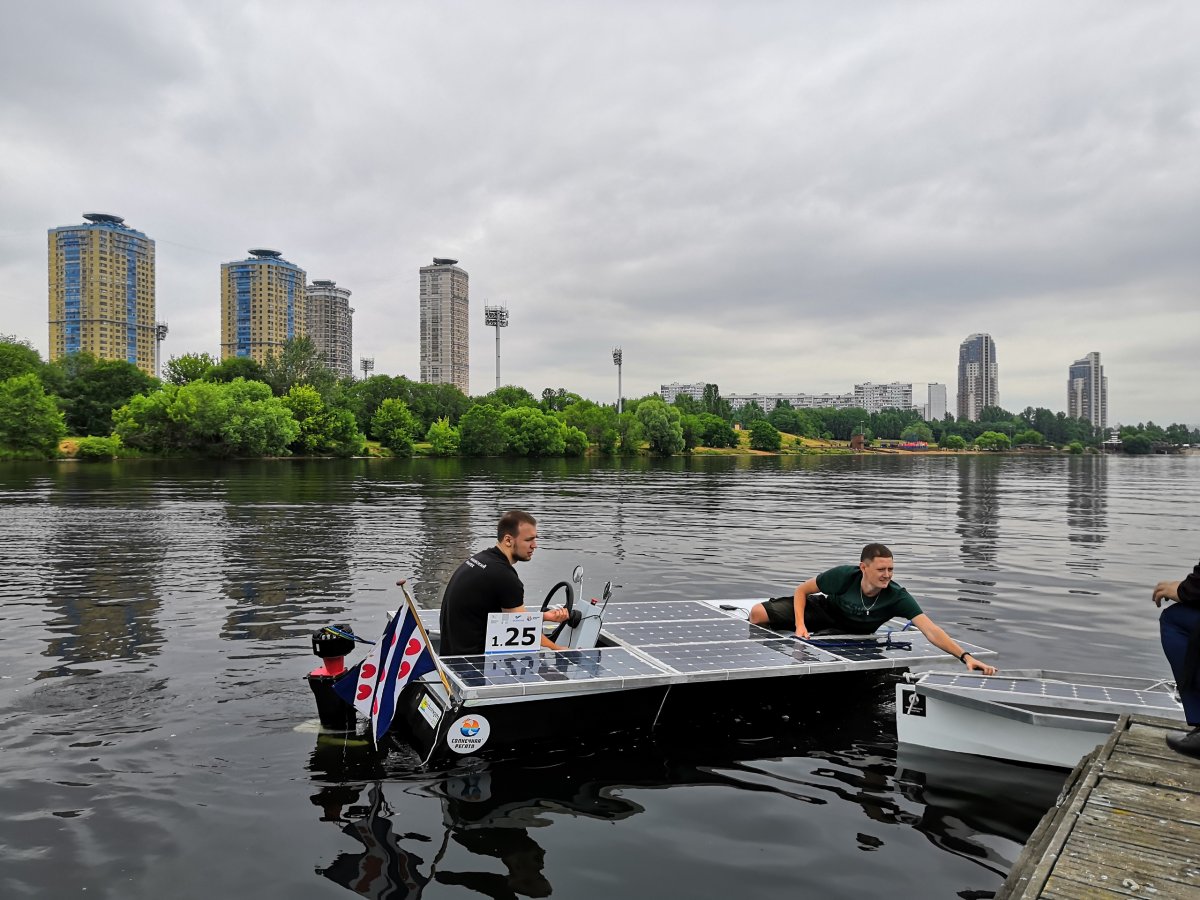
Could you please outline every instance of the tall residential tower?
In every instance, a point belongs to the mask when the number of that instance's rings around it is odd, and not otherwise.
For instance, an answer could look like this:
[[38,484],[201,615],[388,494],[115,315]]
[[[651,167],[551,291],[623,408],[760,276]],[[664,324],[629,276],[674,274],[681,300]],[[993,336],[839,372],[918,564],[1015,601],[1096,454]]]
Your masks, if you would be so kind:
[[457,259],[433,258],[433,264],[420,268],[420,380],[424,383],[452,383],[465,394],[469,394],[469,368],[468,273],[457,266]]
[[221,358],[250,357],[262,364],[269,356],[280,352],[286,341],[306,335],[306,273],[298,266],[282,258],[280,251],[265,249],[252,249],[247,260],[224,263],[221,267]]
[[1070,366],[1067,388],[1067,417],[1088,419],[1096,428],[1103,429],[1107,428],[1107,410],[1108,384],[1100,358],[1100,352],[1090,352],[1083,358],[1076,361]]
[[959,347],[957,417],[978,421],[982,411],[986,406],[999,406],[998,375],[995,344],[989,334],[971,334]]
[[155,363],[155,243],[143,233],[127,227],[120,216],[88,212],[85,224],[48,229],[49,325],[49,360],[85,350],[101,359],[129,361],[148,374],[156,376]]
[[306,322],[307,334],[317,351],[323,354],[325,365],[341,378],[351,378],[354,374],[352,350],[352,317],[354,310],[349,305],[350,291],[336,286],[336,282],[329,280],[314,280],[306,289],[307,303]]

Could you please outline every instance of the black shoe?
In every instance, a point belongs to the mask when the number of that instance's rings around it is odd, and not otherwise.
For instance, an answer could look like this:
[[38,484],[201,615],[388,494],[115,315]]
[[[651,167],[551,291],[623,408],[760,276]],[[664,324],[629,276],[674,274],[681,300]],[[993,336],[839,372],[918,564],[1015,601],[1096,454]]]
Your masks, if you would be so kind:
[[1189,733],[1182,735],[1166,735],[1166,742],[1169,747],[1179,753],[1193,757],[1200,758],[1200,727],[1196,727]]

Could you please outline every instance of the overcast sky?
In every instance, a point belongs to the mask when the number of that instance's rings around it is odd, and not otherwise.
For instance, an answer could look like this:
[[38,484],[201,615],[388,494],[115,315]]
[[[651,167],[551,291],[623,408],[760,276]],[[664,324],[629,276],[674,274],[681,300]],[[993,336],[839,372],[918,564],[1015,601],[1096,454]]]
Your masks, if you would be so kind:
[[849,392],[856,381],[946,382],[954,404],[958,344],[972,332],[989,332],[996,342],[1002,406],[1065,409],[1067,365],[1099,350],[1110,382],[1110,421],[1200,422],[1200,52],[1200,4],[1189,2],[814,3],[790,2],[210,2],[5,2],[0,51],[0,329],[47,349],[46,229],[82,223],[82,212],[114,212],[157,242],[157,316],[171,325],[163,356],[219,349],[219,267],[261,245],[353,292],[355,357],[373,355],[377,372],[418,377],[418,272],[434,255],[453,257],[470,273],[472,392],[494,387],[494,332],[483,325],[484,302],[508,304],[512,323],[501,335],[501,380],[534,390],[560,386],[606,402],[617,394],[611,348],[623,346],[625,396],[640,396],[670,382],[716,381],[724,392]]

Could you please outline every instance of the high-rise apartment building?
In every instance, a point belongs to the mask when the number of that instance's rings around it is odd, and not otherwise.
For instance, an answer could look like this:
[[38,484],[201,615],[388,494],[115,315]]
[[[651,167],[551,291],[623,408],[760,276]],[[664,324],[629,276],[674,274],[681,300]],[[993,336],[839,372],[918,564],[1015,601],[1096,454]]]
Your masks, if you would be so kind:
[[156,375],[155,243],[146,235],[125,225],[123,218],[111,214],[85,213],[86,224],[53,228],[48,231],[49,322],[49,358],[53,360],[84,350],[101,359],[129,361],[148,374]]
[[1090,352],[1083,358],[1076,361],[1070,366],[1067,387],[1067,413],[1068,417],[1088,419],[1096,427],[1102,429],[1107,428],[1107,408],[1108,386],[1099,352]]
[[352,378],[354,373],[352,350],[352,317],[354,310],[349,306],[350,290],[336,286],[336,282],[329,280],[314,280],[306,289],[307,304],[306,317],[307,335],[319,352],[323,354],[325,365],[341,378]]
[[250,357],[262,364],[270,356],[281,351],[286,341],[306,335],[306,273],[298,266],[282,258],[280,251],[265,249],[252,249],[247,260],[224,263],[221,267],[221,358]]
[[945,384],[937,383],[927,383],[927,400],[924,407],[924,420],[929,421],[939,421],[945,418],[947,410],[947,389]]
[[673,383],[660,385],[660,395],[664,403],[673,404],[676,398],[681,395],[685,395],[698,402],[703,401],[707,382],[690,384]]
[[959,352],[957,412],[958,417],[978,421],[982,411],[986,406],[999,406],[998,375],[995,344],[989,334],[972,334],[961,343]]
[[877,413],[885,409],[898,409],[907,410],[912,408],[912,383],[895,383],[883,384],[863,383],[854,385],[854,405],[871,413]]
[[420,380],[424,383],[452,383],[465,394],[469,394],[469,370],[468,273],[459,267],[454,259],[434,258],[432,264],[420,268]]

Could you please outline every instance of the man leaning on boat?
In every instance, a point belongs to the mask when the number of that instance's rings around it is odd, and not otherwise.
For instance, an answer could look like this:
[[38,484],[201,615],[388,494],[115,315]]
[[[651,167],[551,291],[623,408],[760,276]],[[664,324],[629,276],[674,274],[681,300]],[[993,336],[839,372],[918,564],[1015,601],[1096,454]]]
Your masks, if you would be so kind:
[[1156,607],[1161,607],[1163,599],[1176,602],[1164,609],[1160,617],[1161,644],[1174,674],[1187,721],[1192,730],[1185,735],[1170,735],[1165,739],[1170,747],[1180,753],[1200,758],[1200,562],[1183,581],[1162,581],[1155,586],[1152,597]]
[[[524,612],[524,587],[515,570],[516,562],[530,560],[537,546],[537,531],[535,518],[523,510],[510,510],[501,517],[497,526],[497,543],[467,559],[453,574],[444,593],[440,614],[440,653],[444,655],[483,654],[489,613]],[[567,609],[557,608],[544,611],[543,617],[546,622],[564,622],[568,616]],[[563,649],[542,635],[541,646],[551,649]]]
[[776,598],[755,605],[750,611],[750,622],[779,630],[793,630],[798,637],[807,639],[812,632],[848,634],[869,634],[896,615],[906,618],[936,647],[960,659],[968,668],[990,676],[996,672],[995,667],[975,659],[924,613],[914,598],[901,586],[893,582],[894,562],[892,551],[880,543],[869,543],[862,549],[859,566],[848,565],[832,568],[798,585],[793,596]]

